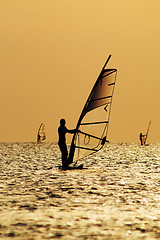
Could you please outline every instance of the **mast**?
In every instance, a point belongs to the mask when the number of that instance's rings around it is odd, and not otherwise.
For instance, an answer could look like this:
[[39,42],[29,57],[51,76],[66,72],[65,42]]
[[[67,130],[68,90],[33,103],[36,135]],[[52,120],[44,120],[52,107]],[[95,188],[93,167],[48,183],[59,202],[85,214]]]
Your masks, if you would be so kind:
[[75,149],[75,144],[74,144],[76,136],[77,136],[77,131],[83,118],[85,115],[85,111],[89,103],[89,101],[92,96],[94,90],[101,77],[104,70],[111,57],[111,56],[110,54],[106,61],[96,81],[88,98],[85,104],[81,114],[77,123],[76,130],[76,131],[73,136],[70,149],[68,160],[69,165],[70,164],[74,161],[73,160]]
[[148,129],[147,130],[144,141],[144,145],[145,145],[148,135],[151,123],[151,121],[149,121]]

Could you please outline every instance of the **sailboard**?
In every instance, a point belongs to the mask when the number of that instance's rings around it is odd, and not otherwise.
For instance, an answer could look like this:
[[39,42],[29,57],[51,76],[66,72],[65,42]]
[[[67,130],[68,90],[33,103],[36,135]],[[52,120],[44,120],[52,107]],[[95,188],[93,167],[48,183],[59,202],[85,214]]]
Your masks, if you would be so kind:
[[111,57],[110,54],[104,65],[97,79],[87,100],[77,123],[76,130],[73,136],[71,143],[69,155],[68,159],[68,163],[76,162],[81,159],[89,155],[97,152],[104,146],[106,142],[110,142],[107,139],[107,135],[110,116],[113,94],[116,80],[117,70],[113,68],[111,69],[107,69],[106,66]]
[[37,143],[40,143],[46,139],[45,128],[44,124],[42,122],[38,130],[37,137]]
[[149,124],[144,138],[143,144],[145,145],[146,144],[146,140],[147,140],[150,127],[151,123],[151,121],[149,121]]
[[80,166],[71,166],[73,167],[69,166],[65,167],[61,166],[57,166],[54,168],[61,170],[66,170],[64,171],[69,170],[80,170],[84,169],[83,170],[88,168],[84,168],[83,165],[83,164],[78,165]]

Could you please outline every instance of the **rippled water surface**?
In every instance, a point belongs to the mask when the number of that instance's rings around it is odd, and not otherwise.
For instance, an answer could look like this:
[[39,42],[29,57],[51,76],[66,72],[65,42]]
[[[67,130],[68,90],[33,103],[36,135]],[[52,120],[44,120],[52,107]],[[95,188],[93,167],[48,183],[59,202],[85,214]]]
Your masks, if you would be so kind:
[[66,171],[55,168],[56,166],[61,164],[60,153],[57,144],[47,143],[37,145],[36,143],[0,143],[0,160],[1,164],[0,179],[0,239],[34,240],[43,239],[111,239],[160,239],[160,144],[151,144],[147,146],[141,146],[138,144],[107,144],[105,148],[95,155],[93,155],[78,163],[84,163],[85,170],[70,170]]

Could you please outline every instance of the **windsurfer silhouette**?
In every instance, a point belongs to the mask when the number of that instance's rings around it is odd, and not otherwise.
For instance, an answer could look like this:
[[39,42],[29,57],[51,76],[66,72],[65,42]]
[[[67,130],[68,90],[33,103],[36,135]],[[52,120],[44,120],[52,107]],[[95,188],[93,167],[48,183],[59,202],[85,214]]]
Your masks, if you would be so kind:
[[141,132],[139,136],[140,138],[141,145],[144,145],[144,139],[146,136],[147,135],[143,135]]
[[37,139],[37,143],[40,143],[46,139],[45,130],[44,125],[42,122],[38,130]]
[[37,139],[37,143],[40,143],[40,135],[38,133]]
[[59,138],[58,143],[62,156],[62,167],[64,168],[68,167],[69,163],[68,158],[68,152],[66,142],[65,134],[67,133],[71,133],[71,134],[75,133],[76,130],[75,129],[71,130],[68,130],[65,125],[66,122],[65,119],[61,119],[60,121],[60,125],[58,129]]

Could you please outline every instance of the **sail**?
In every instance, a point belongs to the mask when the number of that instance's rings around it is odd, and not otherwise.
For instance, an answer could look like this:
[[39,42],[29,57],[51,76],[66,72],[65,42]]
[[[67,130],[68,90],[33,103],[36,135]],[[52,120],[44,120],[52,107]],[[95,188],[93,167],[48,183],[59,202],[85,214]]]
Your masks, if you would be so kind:
[[110,115],[112,100],[114,89],[116,79],[117,69],[107,69],[105,68],[111,56],[110,55],[105,64],[91,92],[86,103],[78,121],[76,129],[77,131],[74,133],[70,149],[69,158],[69,164],[82,158],[98,151],[102,148],[107,140],[106,141],[107,134]]
[[46,139],[45,131],[45,127],[43,123],[42,123],[39,128],[38,130],[37,139],[37,143],[40,143]]
[[146,142],[148,135],[151,123],[151,121],[149,121],[149,125],[148,126],[147,131],[144,138],[144,144],[145,146]]

